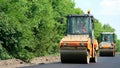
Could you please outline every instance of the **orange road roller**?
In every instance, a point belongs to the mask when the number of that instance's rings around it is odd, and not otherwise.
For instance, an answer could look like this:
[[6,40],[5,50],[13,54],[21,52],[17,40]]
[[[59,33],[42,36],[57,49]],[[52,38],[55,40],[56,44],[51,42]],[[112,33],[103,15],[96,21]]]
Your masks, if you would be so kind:
[[60,44],[60,50],[61,62],[64,63],[69,62],[67,63],[72,62],[77,62],[89,64],[89,62],[93,62],[95,63],[97,62],[98,54],[97,56],[98,51],[97,53],[99,46],[98,48],[98,43],[96,39],[94,37],[94,19],[92,15],[88,14],[82,14],[80,15],[68,15],[67,18],[67,35],[63,38],[61,39]]

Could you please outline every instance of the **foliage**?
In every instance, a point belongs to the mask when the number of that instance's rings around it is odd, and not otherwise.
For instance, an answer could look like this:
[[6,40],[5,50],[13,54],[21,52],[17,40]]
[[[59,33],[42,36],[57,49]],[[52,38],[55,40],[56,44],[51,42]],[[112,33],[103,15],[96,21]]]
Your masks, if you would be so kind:
[[120,52],[120,40],[117,40],[116,43],[116,51],[119,52]]
[[[1,42],[0,53],[0,58],[2,59],[15,58],[13,57],[18,58],[27,61],[36,56],[42,56],[50,54],[56,53],[60,50],[57,48],[59,48],[58,44],[60,39],[63,37],[66,32],[66,26],[65,28],[66,23],[62,23],[66,21],[65,15],[72,14],[78,13],[76,14],[83,13],[80,9],[78,9],[74,8],[75,5],[72,0],[33,0],[0,0],[0,40],[2,43]],[[5,55],[7,56],[4,56]]]
[[94,29],[95,36],[98,40],[100,36],[100,32],[102,32],[103,28],[102,29],[102,25],[96,18],[94,21],[94,26],[95,24]]
[[12,58],[12,56],[8,54],[8,53],[6,49],[2,47],[1,43],[0,46],[0,60],[3,59],[8,59]]

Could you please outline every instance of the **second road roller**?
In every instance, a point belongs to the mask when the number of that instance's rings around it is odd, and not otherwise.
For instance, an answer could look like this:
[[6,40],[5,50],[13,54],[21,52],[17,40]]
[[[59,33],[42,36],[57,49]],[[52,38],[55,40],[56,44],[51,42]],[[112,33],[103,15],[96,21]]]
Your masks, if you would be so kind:
[[61,61],[62,63],[77,62],[89,64],[89,62],[93,62],[95,63],[97,62],[97,58],[98,44],[97,40],[94,37],[94,18],[90,13],[90,11],[88,11],[88,14],[83,14],[77,15],[79,14],[69,15],[67,17],[67,35],[65,37],[61,39],[60,44],[60,51]]
[[116,46],[115,36],[114,32],[101,32],[100,36],[101,34],[100,38],[100,42],[99,47],[100,51],[99,49],[99,55],[102,56],[115,56]]

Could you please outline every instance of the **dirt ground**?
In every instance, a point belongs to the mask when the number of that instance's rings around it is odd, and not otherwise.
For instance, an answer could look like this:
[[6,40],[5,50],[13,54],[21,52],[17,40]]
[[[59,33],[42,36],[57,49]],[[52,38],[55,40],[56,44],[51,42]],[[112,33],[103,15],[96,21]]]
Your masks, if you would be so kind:
[[30,63],[25,63],[24,61],[17,59],[1,60],[0,61],[0,68],[15,68],[19,67],[28,66],[40,64],[52,63],[56,62],[60,62],[60,57],[58,56],[47,56],[45,57],[38,57],[31,60]]

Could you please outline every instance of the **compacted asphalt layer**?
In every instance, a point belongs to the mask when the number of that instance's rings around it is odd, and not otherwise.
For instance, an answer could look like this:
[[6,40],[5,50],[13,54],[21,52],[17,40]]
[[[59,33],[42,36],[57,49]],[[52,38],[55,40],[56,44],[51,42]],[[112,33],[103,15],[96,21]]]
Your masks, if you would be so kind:
[[89,64],[79,63],[64,63],[58,62],[46,64],[41,64],[32,66],[20,67],[21,68],[120,68],[120,53],[118,56],[118,54],[114,57],[110,57],[106,56],[102,57],[98,57],[98,61],[99,62],[95,63],[90,62]]

